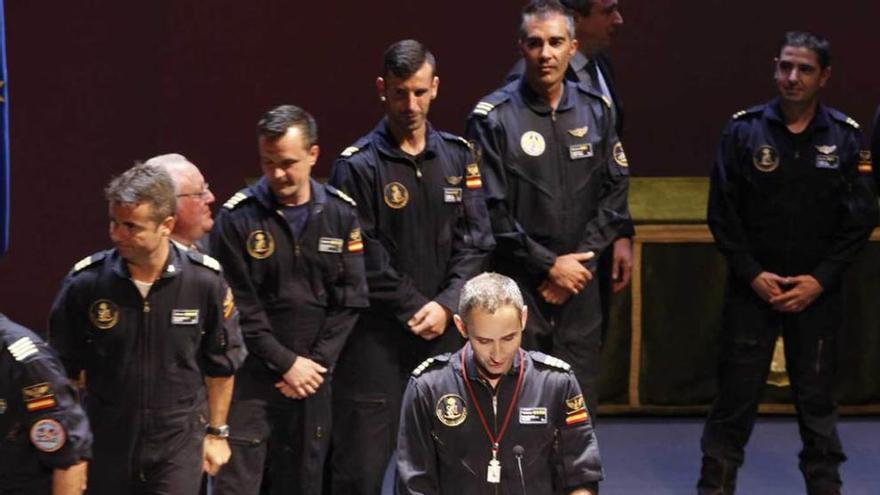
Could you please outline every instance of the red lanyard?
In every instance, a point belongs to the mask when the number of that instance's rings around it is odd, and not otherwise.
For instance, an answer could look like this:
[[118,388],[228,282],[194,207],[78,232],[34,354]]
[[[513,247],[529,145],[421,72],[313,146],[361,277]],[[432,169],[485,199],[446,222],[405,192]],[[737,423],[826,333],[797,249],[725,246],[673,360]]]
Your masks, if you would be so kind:
[[516,386],[513,397],[505,415],[505,418],[497,437],[495,437],[490,429],[483,413],[480,407],[473,389],[466,372],[465,355],[470,346],[469,342],[467,346],[461,353],[461,365],[463,379],[467,387],[472,401],[482,425],[490,441],[492,447],[493,459],[497,457],[497,453],[501,441],[506,431],[513,411],[516,405],[525,366],[524,359],[524,353],[521,348],[519,351],[520,365]]

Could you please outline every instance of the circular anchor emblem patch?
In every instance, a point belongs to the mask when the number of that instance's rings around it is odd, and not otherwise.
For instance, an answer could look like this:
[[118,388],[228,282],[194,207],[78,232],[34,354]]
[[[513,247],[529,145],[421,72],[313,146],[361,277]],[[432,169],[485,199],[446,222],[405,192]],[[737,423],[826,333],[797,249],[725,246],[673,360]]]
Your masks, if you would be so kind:
[[119,307],[113,302],[106,299],[99,299],[90,305],[89,314],[90,319],[94,326],[102,330],[109,330],[117,325],[119,318]]
[[436,407],[436,414],[441,423],[447,426],[452,427],[458,426],[464,422],[467,416],[467,411],[462,397],[456,394],[448,394],[441,397],[438,401]]
[[777,152],[773,147],[765,145],[758,148],[755,152],[753,158],[754,166],[759,170],[763,172],[773,172],[779,165],[779,157]]
[[392,182],[384,186],[384,201],[391,209],[401,209],[407,205],[409,198],[409,194],[407,188],[402,184],[398,182]]
[[274,253],[275,247],[274,240],[270,233],[260,230],[256,230],[249,234],[246,244],[247,251],[250,256],[255,259],[264,259],[269,257]]

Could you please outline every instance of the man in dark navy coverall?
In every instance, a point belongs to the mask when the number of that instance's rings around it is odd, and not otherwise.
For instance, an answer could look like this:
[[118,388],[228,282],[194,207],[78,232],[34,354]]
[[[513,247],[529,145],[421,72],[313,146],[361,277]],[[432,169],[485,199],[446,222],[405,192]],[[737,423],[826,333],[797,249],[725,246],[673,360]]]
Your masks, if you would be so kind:
[[0,495],[80,495],[86,484],[87,459],[91,457],[92,436],[87,418],[57,356],[37,335],[0,314]]
[[[610,59],[606,52],[610,48],[612,39],[623,24],[623,17],[619,9],[619,0],[560,0],[561,4],[570,9],[575,25],[575,37],[578,42],[578,49],[570,61],[565,75],[568,80],[585,84],[610,100],[615,129],[619,138],[623,139],[624,109],[622,99],[616,87],[614,72]],[[601,254],[598,269],[603,316],[603,340],[609,324],[611,293],[621,292],[630,283],[632,263],[632,238],[635,232],[631,221],[621,228],[620,237],[614,241],[612,248]],[[520,59],[507,76],[508,82],[521,77],[525,70],[525,59]]]
[[469,281],[463,288],[455,325],[469,343],[458,352],[429,358],[412,373],[402,407],[397,464],[400,493],[426,495],[457,494],[547,494],[596,495],[603,476],[598,447],[584,399],[569,366],[560,360],[542,353],[522,350],[520,344],[528,313],[519,289],[513,279],[494,273],[485,273]]
[[233,374],[246,357],[238,322],[238,314],[231,292],[221,276],[219,263],[210,257],[177,248],[169,239],[175,223],[175,188],[170,176],[161,168],[139,164],[112,180],[105,191],[109,204],[110,236],[116,248],[97,253],[79,261],[68,275],[53,306],[50,322],[50,338],[72,380],[85,380],[86,405],[95,436],[92,461],[88,467],[89,494],[196,494],[199,488],[202,470],[214,474],[229,458],[226,417],[233,389]]
[[353,200],[334,188],[320,184],[309,176],[318,158],[317,127],[310,114],[293,105],[282,105],[264,114],[258,124],[258,143],[263,177],[255,184],[240,191],[224,204],[212,232],[210,245],[222,263],[242,314],[242,326],[250,354],[237,379],[230,417],[232,460],[217,476],[213,493],[243,495],[259,493],[264,467],[268,465],[264,487],[271,493],[321,494],[323,466],[330,440],[331,414],[331,379],[336,361],[362,309],[368,305],[363,259],[364,245]]
[[363,229],[371,309],[362,317],[342,355],[336,377],[334,415],[333,494],[378,494],[384,469],[396,441],[400,402],[409,372],[425,358],[443,350],[455,350],[463,343],[453,330],[447,332],[462,283],[482,269],[493,242],[484,203],[480,171],[465,139],[435,129],[426,121],[430,104],[437,94],[439,84],[434,57],[418,41],[406,40],[394,44],[385,51],[383,72],[376,82],[378,95],[387,114],[373,130],[344,151],[335,163],[330,182],[355,198]]
[[532,1],[524,10],[519,44],[527,65],[523,77],[508,84],[480,101],[468,119],[467,134],[478,150],[490,215],[497,244],[495,260],[497,270],[514,278],[523,290],[531,315],[525,334],[524,347],[547,352],[571,364],[588,401],[590,411],[595,412],[602,317],[598,285],[592,281],[596,261],[586,262],[612,244],[630,220],[627,204],[629,169],[622,145],[616,136],[609,104],[602,94],[584,85],[565,80],[564,73],[577,49],[572,18],[568,10],[554,0]]
[[707,219],[719,248],[729,262],[724,304],[721,354],[718,370],[718,394],[707,421],[702,438],[703,461],[698,490],[701,495],[734,493],[737,470],[744,460],[744,448],[752,430],[777,336],[782,333],[802,442],[800,465],[809,495],[840,494],[839,465],[845,458],[836,428],[837,407],[833,394],[837,333],[842,326],[844,301],[840,282],[846,267],[864,246],[878,217],[870,154],[860,151],[862,136],[858,124],[844,114],[819,103],[818,95],[831,76],[830,45],[825,39],[809,33],[787,32],[775,62],[775,79],[779,96],[770,102],[736,113],[723,131],[712,172]]

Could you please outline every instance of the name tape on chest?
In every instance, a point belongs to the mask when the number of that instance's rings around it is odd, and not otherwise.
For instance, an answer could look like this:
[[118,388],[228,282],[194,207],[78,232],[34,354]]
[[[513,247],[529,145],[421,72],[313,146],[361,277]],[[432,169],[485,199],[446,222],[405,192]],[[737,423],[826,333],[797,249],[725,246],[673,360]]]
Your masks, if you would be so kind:
[[197,325],[199,322],[199,309],[173,309],[171,315],[171,325]]
[[526,425],[548,424],[548,415],[546,407],[523,407],[519,409],[519,424]]
[[343,249],[344,242],[342,238],[320,237],[318,244],[318,251],[326,253],[333,253],[335,254],[342,253]]

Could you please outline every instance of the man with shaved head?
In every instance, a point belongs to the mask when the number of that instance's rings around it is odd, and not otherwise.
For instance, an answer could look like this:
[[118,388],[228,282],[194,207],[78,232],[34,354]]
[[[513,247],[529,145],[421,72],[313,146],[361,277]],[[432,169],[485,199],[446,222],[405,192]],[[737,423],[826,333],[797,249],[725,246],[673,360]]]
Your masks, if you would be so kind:
[[214,202],[215,198],[199,169],[183,155],[172,153],[153,157],[148,160],[147,164],[163,168],[173,178],[177,200],[177,219],[171,237],[179,246],[203,252],[207,252],[206,246],[207,234],[213,226],[213,221],[210,205]]

